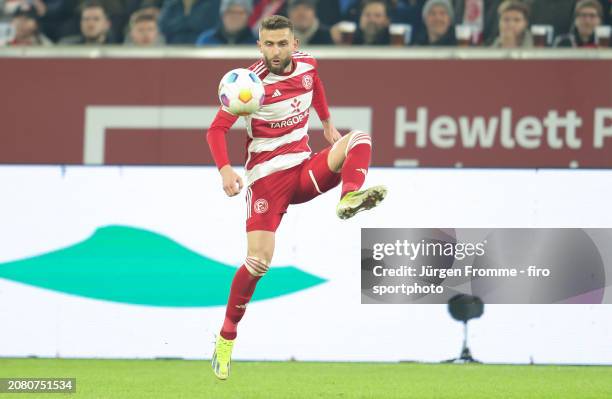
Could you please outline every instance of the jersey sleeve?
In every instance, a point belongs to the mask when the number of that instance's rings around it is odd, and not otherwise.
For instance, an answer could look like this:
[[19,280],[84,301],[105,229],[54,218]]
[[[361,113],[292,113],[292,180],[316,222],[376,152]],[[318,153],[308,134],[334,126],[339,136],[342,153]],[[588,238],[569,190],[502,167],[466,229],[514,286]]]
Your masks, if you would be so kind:
[[321,121],[329,119],[330,114],[326,97],[324,86],[322,82],[317,71],[317,72],[314,76],[313,83],[313,93],[312,104],[316,111]]
[[306,53],[301,52],[297,52],[293,54],[303,62],[310,64],[314,67],[313,86],[313,92],[312,105],[315,109],[321,121],[329,119],[330,115],[324,86],[318,72],[318,63],[314,57]]
[[238,117],[230,113],[221,106],[207,132],[207,141],[213,158],[218,169],[220,169],[230,163],[227,151],[227,145],[225,136],[238,118]]

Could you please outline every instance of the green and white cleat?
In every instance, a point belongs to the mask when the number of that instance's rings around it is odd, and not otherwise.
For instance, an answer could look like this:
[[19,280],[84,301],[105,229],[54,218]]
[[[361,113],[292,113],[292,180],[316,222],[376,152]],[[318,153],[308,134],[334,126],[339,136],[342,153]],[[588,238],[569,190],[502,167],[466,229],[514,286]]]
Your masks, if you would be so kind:
[[224,339],[221,335],[219,335],[216,342],[214,351],[211,362],[212,367],[213,371],[217,378],[224,380],[228,378],[230,371],[231,356],[234,343],[234,340],[228,340]]
[[352,217],[359,212],[371,209],[377,206],[387,195],[387,190],[385,186],[379,185],[360,191],[349,192],[341,199],[337,206],[336,212],[338,217],[342,219],[347,219]]

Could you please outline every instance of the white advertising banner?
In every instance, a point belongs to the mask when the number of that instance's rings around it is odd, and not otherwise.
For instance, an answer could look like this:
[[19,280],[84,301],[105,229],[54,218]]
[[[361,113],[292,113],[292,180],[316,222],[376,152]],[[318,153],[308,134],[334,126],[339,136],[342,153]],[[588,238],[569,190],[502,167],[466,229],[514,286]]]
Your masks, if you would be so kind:
[[[0,356],[144,358],[164,357],[209,358],[224,315],[224,305],[235,268],[243,262],[246,250],[244,195],[227,199],[221,188],[219,175],[213,167],[5,166],[0,167],[0,280]],[[612,171],[566,170],[374,169],[368,175],[367,184],[387,184],[390,194],[381,207],[344,222],[335,216],[338,188],[308,203],[290,207],[279,229],[271,271],[263,279],[240,327],[234,358],[266,360],[439,361],[458,356],[462,340],[462,325],[451,318],[445,305],[361,305],[360,274],[360,228],[367,227],[423,228],[572,227],[612,227]],[[612,364],[612,305],[556,305],[485,305],[483,317],[469,322],[469,338],[473,356],[483,362]]]

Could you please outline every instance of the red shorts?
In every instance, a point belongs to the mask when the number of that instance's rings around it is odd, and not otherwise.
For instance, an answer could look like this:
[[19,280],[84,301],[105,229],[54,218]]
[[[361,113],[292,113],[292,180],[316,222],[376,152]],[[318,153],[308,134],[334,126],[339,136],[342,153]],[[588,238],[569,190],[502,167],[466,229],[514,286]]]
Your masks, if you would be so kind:
[[247,190],[246,194],[247,210],[246,231],[262,230],[276,232],[281,220],[289,205],[306,202],[337,186],[341,180],[341,175],[330,170],[327,163],[327,157],[331,147],[315,154],[297,166],[268,175],[254,182]]

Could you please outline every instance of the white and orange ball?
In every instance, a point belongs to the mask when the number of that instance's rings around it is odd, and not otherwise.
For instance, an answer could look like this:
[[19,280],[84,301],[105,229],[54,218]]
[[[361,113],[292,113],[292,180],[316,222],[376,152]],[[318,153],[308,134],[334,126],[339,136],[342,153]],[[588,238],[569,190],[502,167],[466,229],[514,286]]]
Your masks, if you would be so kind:
[[234,115],[243,116],[249,115],[258,111],[263,104],[265,91],[262,83],[258,76],[250,70],[239,68],[227,72],[220,81],[218,93],[219,99],[222,105]]

